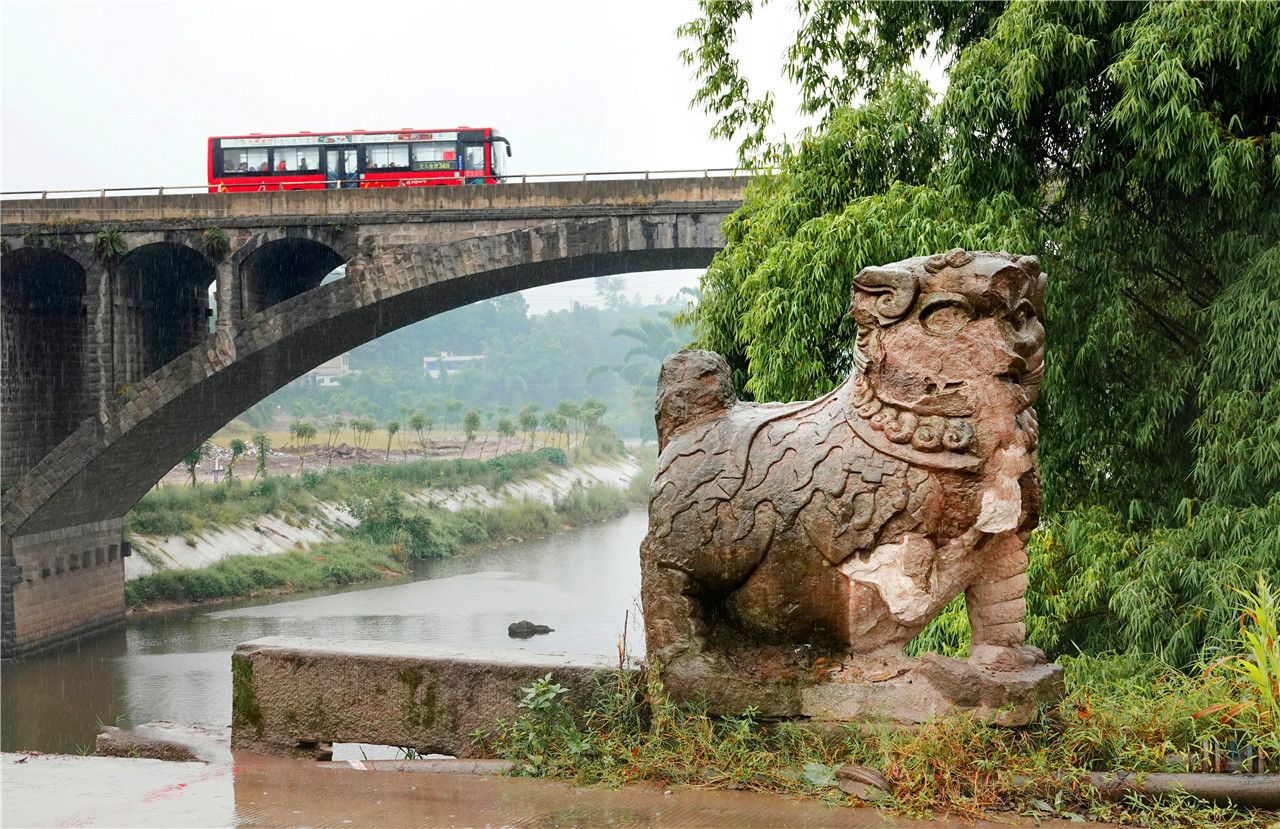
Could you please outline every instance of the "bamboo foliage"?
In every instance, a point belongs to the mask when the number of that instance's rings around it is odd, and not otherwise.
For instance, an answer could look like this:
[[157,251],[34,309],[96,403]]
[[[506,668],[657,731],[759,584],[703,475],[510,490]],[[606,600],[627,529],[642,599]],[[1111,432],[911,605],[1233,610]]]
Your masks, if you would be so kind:
[[[1141,647],[1183,666],[1235,639],[1235,600],[1229,585],[1251,584],[1255,573],[1280,573],[1280,182],[1280,5],[1253,3],[801,3],[784,71],[820,125],[791,143],[769,142],[771,101],[750,90],[734,56],[735,39],[754,6],[706,1],[698,19],[681,28],[699,87],[693,101],[716,119],[713,134],[740,137],[745,162],[776,161],[782,173],[753,180],[743,206],[724,224],[728,243],[702,278],[703,301],[683,317],[694,324],[696,343],[725,355],[739,389],[755,399],[802,399],[825,392],[850,372],[853,328],[846,316],[851,278],[863,267],[960,246],[1038,253],[1049,276],[1046,374],[1038,406],[1046,518],[1032,542],[1032,640],[1057,652]],[[906,66],[934,40],[947,64],[949,87],[938,97]],[[967,630],[951,612],[925,634],[958,649]]]

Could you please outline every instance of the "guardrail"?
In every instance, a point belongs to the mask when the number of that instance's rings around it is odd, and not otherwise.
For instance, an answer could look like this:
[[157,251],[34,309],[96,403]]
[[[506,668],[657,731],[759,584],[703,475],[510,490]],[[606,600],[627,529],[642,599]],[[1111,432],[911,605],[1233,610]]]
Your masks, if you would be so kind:
[[[499,184],[527,183],[534,181],[643,180],[688,177],[737,177],[772,173],[776,170],[747,170],[740,168],[706,168],[700,169],[666,170],[613,171],[563,173],[509,174],[502,177]],[[106,198],[112,195],[161,195],[193,192],[206,193],[218,185],[205,183],[194,185],[178,185],[9,191],[0,192],[0,200],[31,198],[45,199],[84,196]],[[274,192],[302,189],[316,189],[317,185],[323,185],[324,189],[376,189],[388,186],[422,186],[405,184],[406,181],[421,181],[421,176],[408,175],[397,185],[390,185],[388,180],[374,180],[388,183],[362,188],[360,180],[348,179],[319,181],[241,184],[225,182],[225,192],[243,193],[256,192]],[[452,178],[463,181],[476,181],[479,177],[465,177],[456,172]]]

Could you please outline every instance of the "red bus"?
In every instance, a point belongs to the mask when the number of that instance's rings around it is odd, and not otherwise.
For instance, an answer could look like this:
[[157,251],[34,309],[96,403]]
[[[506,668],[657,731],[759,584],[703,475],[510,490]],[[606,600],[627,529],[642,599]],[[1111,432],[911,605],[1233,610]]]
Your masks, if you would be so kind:
[[257,134],[211,137],[208,146],[208,179],[211,192],[237,192],[275,190],[480,184],[500,183],[505,173],[505,158],[511,155],[509,142],[491,128],[458,127],[442,130],[353,131],[340,133]]

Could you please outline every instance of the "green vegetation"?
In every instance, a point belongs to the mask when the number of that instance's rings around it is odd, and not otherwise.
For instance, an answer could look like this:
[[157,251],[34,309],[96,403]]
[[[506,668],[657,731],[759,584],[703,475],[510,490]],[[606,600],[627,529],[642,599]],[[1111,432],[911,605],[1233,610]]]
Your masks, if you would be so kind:
[[[496,428],[499,419],[532,404],[539,413],[555,410],[561,400],[599,399],[607,409],[600,422],[622,435],[653,437],[652,400],[660,360],[683,345],[687,338],[669,323],[682,304],[627,298],[609,286],[610,277],[596,282],[606,307],[576,306],[570,310],[531,315],[522,296],[515,295],[479,302],[435,316],[353,349],[348,358],[354,373],[343,376],[337,388],[298,384],[277,391],[245,415],[255,429],[265,428],[279,406],[289,415],[322,423],[333,417],[374,419],[379,424],[394,420],[409,431],[427,433],[429,428],[416,429],[409,418],[414,411],[431,420],[433,426],[461,431],[462,414],[473,409],[481,414],[484,429]],[[484,356],[484,360],[469,362],[459,373],[432,377],[425,373],[422,360],[444,352]],[[521,431],[531,431],[522,420]]]
[[1280,771],[1275,724],[1262,718],[1253,696],[1233,672],[1214,665],[1192,677],[1139,654],[1065,657],[1067,697],[1025,730],[989,726],[961,716],[932,721],[915,730],[842,728],[836,732],[806,727],[803,722],[765,723],[749,710],[739,717],[710,718],[699,705],[677,705],[667,698],[658,682],[616,672],[601,682],[591,708],[578,713],[561,704],[562,689],[550,674],[524,690],[519,716],[485,737],[490,748],[515,764],[515,775],[569,778],[581,783],[615,785],[640,781],[778,792],[839,805],[860,803],[837,787],[836,769],[848,763],[881,772],[890,785],[876,806],[910,814],[945,813],[974,819],[1010,811],[1037,818],[1085,819],[1153,827],[1201,826],[1260,827],[1280,816],[1248,810],[1219,807],[1185,796],[1150,800],[1132,796],[1111,803],[1087,780],[1087,772],[1196,770],[1211,765],[1211,753],[1253,745],[1268,753],[1271,771]]
[[[782,173],[753,180],[742,208],[725,223],[728,244],[702,279],[702,301],[676,318],[693,326],[697,345],[724,354],[745,397],[786,401],[820,395],[848,376],[854,329],[846,315],[851,279],[861,268],[962,246],[1040,254],[1049,275],[1049,355],[1039,411],[1046,515],[1031,543],[1030,637],[1066,666],[1068,697],[1028,729],[993,728],[957,716],[910,731],[848,729],[836,734],[760,721],[752,711],[726,719],[668,701],[659,686],[615,675],[587,712],[569,712],[551,675],[526,689],[520,716],[492,734],[492,744],[523,773],[611,784],[639,780],[776,791],[850,804],[834,772],[846,762],[879,770],[890,782],[883,806],[911,813],[938,811],[977,817],[993,810],[1151,826],[1264,826],[1280,816],[1211,806],[1186,797],[1108,801],[1087,781],[1086,772],[1202,770],[1217,756],[1261,750],[1266,771],[1280,772],[1280,642],[1276,634],[1277,594],[1262,579],[1280,572],[1280,249],[1280,7],[1267,3],[803,2],[783,71],[818,124],[792,144],[774,141],[773,95],[749,84],[735,54],[735,38],[761,3],[701,0],[699,18],[680,28],[699,85],[693,102],[715,118],[713,136],[738,139],[745,166],[777,165]],[[917,649],[964,653],[969,633],[960,599],[913,644]],[[948,88],[938,98],[907,65],[932,50],[948,65]]]
[[492,489],[521,478],[534,476],[568,464],[564,451],[546,447],[535,452],[506,455],[484,460],[422,461],[382,466],[359,465],[348,469],[266,478],[246,485],[235,479],[218,484],[197,484],[193,486],[159,486],[147,494],[125,518],[128,532],[146,535],[193,535],[210,528],[244,523],[262,515],[273,514],[300,519],[313,516],[319,502],[344,502],[357,493],[367,494],[380,489],[398,491],[421,488],[451,488],[478,484]]
[[125,583],[126,606],[177,603],[188,603],[252,595],[259,592],[275,590],[300,591],[347,585],[405,573],[403,558],[397,559],[389,548],[379,546],[365,540],[346,539],[317,545],[307,552],[297,551],[267,556],[240,555],[226,558],[208,567],[163,569]]
[[[128,606],[201,602],[276,590],[289,592],[340,586],[406,574],[409,561],[452,555],[471,547],[514,538],[529,538],[615,518],[645,502],[651,468],[643,469],[627,491],[606,487],[576,487],[555,503],[520,502],[489,509],[450,510],[412,505],[405,497],[405,491],[479,484],[494,488],[508,482],[543,473],[568,463],[562,450],[546,448],[530,453],[500,456],[486,460],[420,462],[264,479],[247,487],[234,479],[223,484],[159,488],[148,494],[127,518],[129,532],[152,535],[190,535],[209,527],[242,523],[267,513],[301,519],[315,514],[321,502],[341,502],[361,523],[339,540],[319,544],[308,550],[268,556],[232,556],[208,567],[163,569],[126,583],[125,598]],[[583,462],[604,459],[598,448],[595,455],[583,453]]]
[[225,231],[215,226],[202,231],[200,235],[200,243],[210,258],[215,261],[222,261],[230,251],[230,241]]
[[[688,314],[699,344],[725,354],[745,395],[765,400],[806,398],[825,392],[848,374],[854,330],[846,315],[851,277],[864,267],[961,246],[1038,253],[1049,275],[1048,350],[1039,414],[1046,517],[1032,545],[1031,640],[1055,654],[1137,648],[1185,669],[1235,636],[1237,621],[1228,584],[1251,585],[1257,573],[1280,573],[1280,296],[1280,5],[1264,3],[896,3],[860,2],[800,4],[797,36],[783,69],[820,125],[790,146],[769,143],[771,98],[751,92],[733,55],[735,32],[752,13],[752,3],[702,2],[701,17],[681,30],[692,41],[684,54],[701,83],[694,100],[716,118],[715,135],[741,135],[743,158],[777,162],[783,173],[753,181],[743,207],[726,222],[728,245],[706,272],[701,303]],[[948,67],[949,87],[938,101],[906,64],[935,42]],[[925,636],[963,648],[964,623],[952,612]]]
[[92,246],[92,254],[96,260],[111,269],[115,268],[128,251],[128,247],[120,230],[114,227],[104,227],[95,234]]

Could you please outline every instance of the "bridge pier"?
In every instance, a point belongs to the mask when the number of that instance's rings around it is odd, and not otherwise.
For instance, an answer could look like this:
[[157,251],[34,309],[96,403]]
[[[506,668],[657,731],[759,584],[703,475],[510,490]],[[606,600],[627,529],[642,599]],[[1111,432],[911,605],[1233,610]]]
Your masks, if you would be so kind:
[[86,394],[92,411],[100,417],[106,417],[106,407],[115,395],[113,327],[112,320],[114,312],[113,286],[110,271],[100,263],[94,262],[86,268],[86,282],[85,305],[87,326],[85,354],[85,372]]
[[16,537],[4,536],[0,555],[0,613],[3,617],[3,635],[0,657],[5,661],[27,656],[89,634],[109,629],[124,622],[124,558],[131,553],[128,543],[123,540],[123,519],[113,519]]

